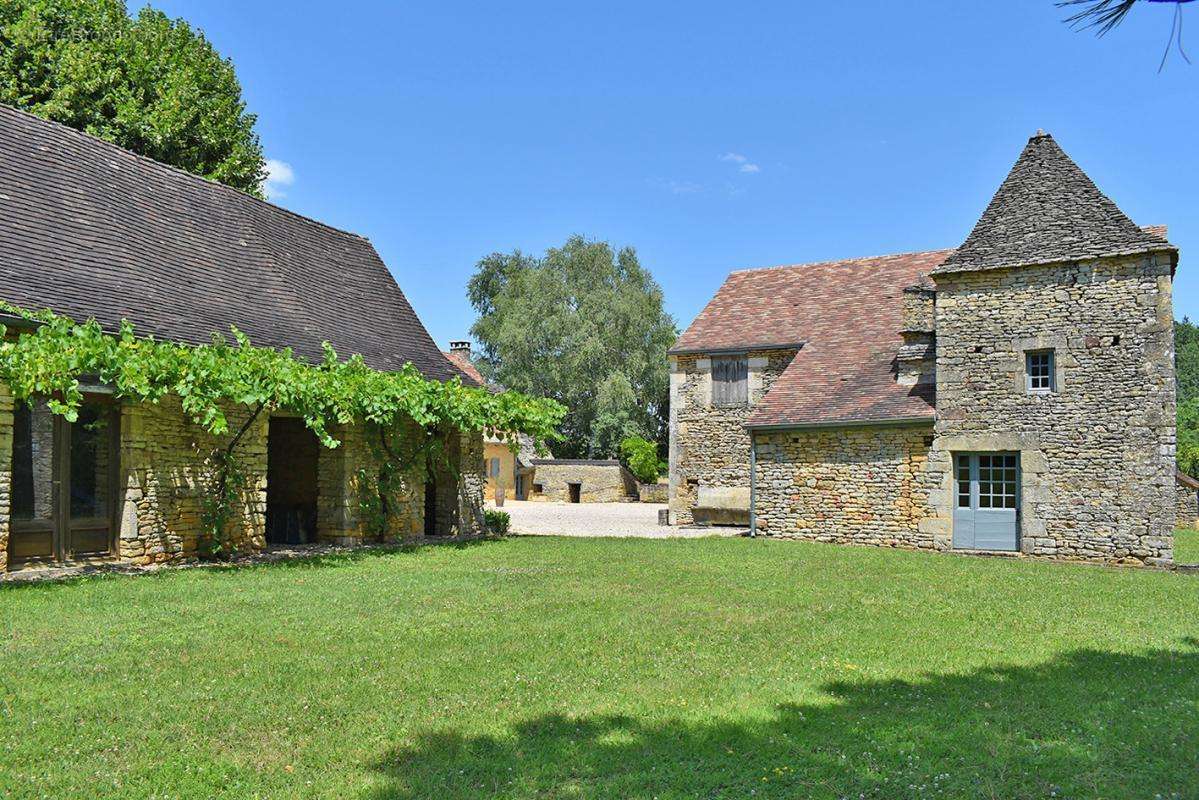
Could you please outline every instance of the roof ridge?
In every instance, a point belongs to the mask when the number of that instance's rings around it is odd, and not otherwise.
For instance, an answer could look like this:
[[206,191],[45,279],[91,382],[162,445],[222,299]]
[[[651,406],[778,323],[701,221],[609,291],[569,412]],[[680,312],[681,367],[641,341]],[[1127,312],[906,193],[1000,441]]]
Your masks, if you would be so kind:
[[0,103],[0,110],[11,112],[63,130],[64,132],[97,142],[122,154],[199,182],[203,185],[216,188],[241,198],[245,198],[270,208],[290,215],[302,221],[322,227],[340,234],[370,242],[369,238],[361,234],[331,225],[322,221],[268,201],[216,180],[205,177],[176,166],[133,151],[88,132],[80,130],[57,120],[47,118],[26,110],[4,103]]
[[886,258],[894,258],[945,253],[952,253],[956,248],[951,247],[928,250],[922,250],[864,256],[840,259],[830,259],[821,261],[807,262],[758,267],[749,267],[731,270],[729,275],[751,272],[758,272],[799,268],[851,264]]

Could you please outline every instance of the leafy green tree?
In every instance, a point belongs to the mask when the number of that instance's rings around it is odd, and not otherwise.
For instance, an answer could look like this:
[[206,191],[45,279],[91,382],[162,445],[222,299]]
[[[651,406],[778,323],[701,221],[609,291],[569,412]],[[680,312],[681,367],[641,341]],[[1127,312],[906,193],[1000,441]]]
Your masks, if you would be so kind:
[[135,19],[129,17],[123,0],[0,0],[0,101],[84,131],[141,154],[259,196],[266,169],[261,144],[253,128],[257,117],[247,113],[233,65],[219,54],[199,31],[152,8],[143,8]]
[[658,456],[658,449],[655,444],[639,437],[629,437],[622,442],[620,448],[621,459],[628,468],[639,481],[650,484],[656,483],[661,475],[668,471],[668,464],[662,461]]
[[471,332],[480,345],[480,368],[488,378],[522,393],[554,399],[570,409],[562,425],[563,442],[555,446],[555,453],[564,457],[614,457],[622,440],[633,434],[657,441],[665,440],[669,382],[666,352],[678,333],[674,321],[663,309],[663,291],[628,246],[616,252],[609,244],[572,236],[561,248],[552,248],[540,259],[517,251],[507,254],[495,253],[481,259],[469,284],[468,296],[479,316]]
[[1177,395],[1177,463],[1181,471],[1199,478],[1199,328],[1185,316],[1181,322],[1175,320],[1175,356]]

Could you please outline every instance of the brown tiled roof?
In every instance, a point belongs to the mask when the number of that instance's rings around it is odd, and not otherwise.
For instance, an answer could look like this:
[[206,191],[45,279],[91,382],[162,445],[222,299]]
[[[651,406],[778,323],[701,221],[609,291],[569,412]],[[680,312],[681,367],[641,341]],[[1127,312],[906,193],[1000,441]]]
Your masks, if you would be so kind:
[[1122,255],[1176,250],[1162,237],[1141,228],[1128,218],[1060,148],[1051,135],[1039,133],[1031,138],[967,239],[933,274],[990,269]]
[[467,376],[478,384],[481,385],[485,384],[485,379],[474,364],[471,361],[468,353],[464,351],[443,351],[443,355],[456,367]]
[[144,334],[190,343],[205,342],[234,323],[259,345],[290,346],[300,358],[319,359],[322,340],[329,340],[343,357],[358,352],[375,369],[393,370],[410,361],[430,378],[446,379],[459,374],[437,348],[371,244],[362,237],[333,228],[231,189],[132,153],[88,135],[5,106],[0,108],[0,299],[28,308],[47,308],[80,319],[92,317],[111,330],[126,317]]
[[933,386],[905,387],[896,384],[894,361],[900,343],[902,289],[919,282],[952,251],[943,250],[734,272],[675,345],[672,352],[766,349],[786,343],[803,346],[751,415],[750,427],[866,422],[933,417]]

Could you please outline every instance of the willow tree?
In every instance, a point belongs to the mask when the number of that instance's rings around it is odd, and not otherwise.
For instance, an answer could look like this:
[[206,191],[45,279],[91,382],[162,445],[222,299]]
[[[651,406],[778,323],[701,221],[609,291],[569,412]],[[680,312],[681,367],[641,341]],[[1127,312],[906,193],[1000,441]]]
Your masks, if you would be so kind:
[[481,347],[480,369],[486,376],[508,388],[534,396],[552,398],[570,409],[562,424],[562,439],[554,448],[555,455],[569,457],[615,457],[622,441],[630,435],[665,441],[669,380],[666,351],[678,334],[673,320],[663,309],[663,290],[640,263],[633,248],[614,249],[608,244],[573,236],[562,247],[552,248],[539,258],[516,251],[508,254],[494,253],[480,260],[468,288],[469,299],[479,316],[471,331]]

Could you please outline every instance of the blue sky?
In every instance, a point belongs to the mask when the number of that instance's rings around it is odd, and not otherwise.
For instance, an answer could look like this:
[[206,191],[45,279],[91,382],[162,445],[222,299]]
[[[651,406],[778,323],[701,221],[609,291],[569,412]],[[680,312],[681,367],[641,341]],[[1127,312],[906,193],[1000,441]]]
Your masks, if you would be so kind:
[[[1199,151],[1195,146],[1199,65],[1188,67],[1174,52],[1162,74],[1156,73],[1174,6],[1145,3],[1106,39],[1069,31],[1051,0],[847,0],[762,3],[401,3],[348,0],[332,4],[289,0],[160,0],[155,5],[200,27],[237,68],[268,157],[289,166],[292,180],[275,185],[276,203],[371,238],[439,345],[466,334],[474,318],[464,292],[476,260],[493,251],[541,252],[575,233],[633,247],[664,288],[668,309],[683,328],[732,269],[954,246],[963,240],[1032,132],[1044,127],[1118,205],[1140,224],[1166,224],[1183,253],[1175,289],[1175,314],[1199,317],[1199,254],[1193,274],[1187,254],[1199,252]],[[1199,6],[1186,13],[1199,58]]]

